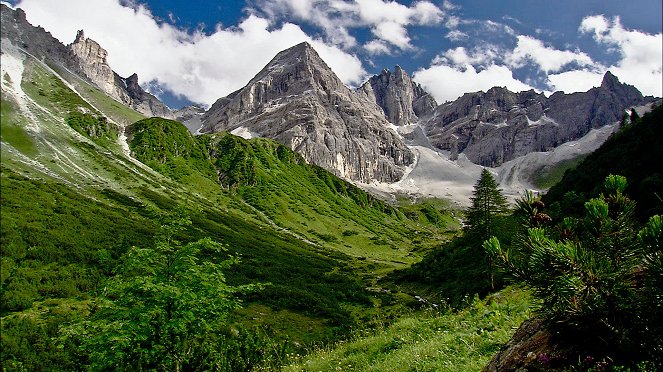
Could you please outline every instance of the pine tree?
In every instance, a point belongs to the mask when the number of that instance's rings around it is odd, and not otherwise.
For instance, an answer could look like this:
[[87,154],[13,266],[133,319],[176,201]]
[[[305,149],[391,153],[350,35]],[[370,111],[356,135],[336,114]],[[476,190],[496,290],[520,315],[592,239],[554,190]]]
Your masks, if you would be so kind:
[[466,232],[475,235],[481,241],[488,239],[492,236],[495,227],[496,217],[503,215],[508,212],[508,207],[506,199],[503,195],[491,173],[484,168],[478,181],[475,185],[472,198],[471,197],[472,205],[467,212],[466,227]]
[[542,302],[539,314],[547,321],[558,326],[571,325],[575,334],[583,333],[605,344],[606,350],[610,347],[634,358],[648,358],[655,363],[663,363],[663,339],[661,335],[663,314],[663,249],[663,224],[660,216],[653,216],[642,230],[638,231],[634,217],[635,203],[624,194],[627,185],[626,178],[609,174],[604,183],[605,193],[585,203],[585,216],[581,219],[566,217],[553,226],[548,222],[541,224],[539,216],[544,215],[535,204],[538,200],[528,197],[519,201],[517,213],[523,217],[528,232],[519,237],[519,243],[504,248],[496,237],[492,237],[484,243],[484,248],[509,275],[528,285]]
[[[476,241],[479,244],[493,236],[498,223],[498,217],[507,213],[508,207],[506,199],[503,195],[491,173],[484,167],[480,178],[474,186],[473,195],[471,199],[472,204],[467,213],[465,232],[469,235],[472,241]],[[493,261],[491,257],[488,258],[488,272],[491,289],[495,289],[493,266]]]

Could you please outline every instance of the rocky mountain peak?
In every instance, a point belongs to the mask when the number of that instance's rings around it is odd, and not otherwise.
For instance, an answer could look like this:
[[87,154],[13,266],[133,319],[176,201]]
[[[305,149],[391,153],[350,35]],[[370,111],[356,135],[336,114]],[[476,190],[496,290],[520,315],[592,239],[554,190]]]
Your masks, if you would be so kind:
[[419,121],[419,119],[432,113],[437,104],[431,95],[424,91],[422,87],[415,83],[401,66],[396,65],[393,72],[385,68],[379,75],[375,75],[359,88],[359,91],[371,100],[377,103],[382,109],[387,119],[392,123],[396,125],[407,125]]
[[618,78],[609,71],[607,71],[604,75],[603,80],[602,78],[601,88],[607,89],[610,90],[614,90],[617,86],[621,85],[621,83]]
[[309,43],[301,43],[277,54],[246,86],[224,98],[218,99],[202,117],[201,133],[228,131],[232,133],[249,133],[253,136],[272,138],[300,153],[308,161],[323,167],[344,178],[369,182],[374,180],[385,181],[396,181],[402,176],[405,166],[414,160],[413,154],[390,128],[379,107],[365,96],[347,88]]
[[618,100],[625,106],[636,105],[643,101],[643,96],[639,90],[632,85],[621,83],[619,79],[608,70],[604,75],[600,88],[601,89],[609,91]]
[[516,158],[532,152],[548,151],[566,142],[580,138],[593,129],[616,123],[622,117],[624,110],[630,107],[642,105],[648,102],[635,87],[621,83],[612,73],[607,72],[600,87],[583,92],[568,94],[557,92],[548,97],[533,90],[515,93],[501,87],[494,87],[485,92],[468,93],[451,103],[439,106],[431,120],[424,123],[426,133],[434,146],[440,149],[449,151],[453,155],[464,153],[473,163],[494,167]]
[[133,73],[133,74],[126,78],[125,81],[128,87],[135,87],[139,86],[137,73]]
[[85,42],[85,37],[84,30],[78,30],[77,33],[74,43],[75,44],[81,43]]

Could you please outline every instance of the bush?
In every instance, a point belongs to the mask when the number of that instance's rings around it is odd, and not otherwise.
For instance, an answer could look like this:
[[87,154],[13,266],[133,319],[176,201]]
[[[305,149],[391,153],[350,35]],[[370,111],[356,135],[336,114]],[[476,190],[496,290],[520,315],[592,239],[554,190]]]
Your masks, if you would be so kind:
[[661,331],[663,306],[662,263],[661,216],[653,216],[638,234],[635,222],[635,203],[623,193],[627,186],[625,177],[610,175],[604,181],[605,194],[585,202],[585,216],[580,219],[566,217],[553,226],[549,217],[542,212],[543,205],[538,198],[529,196],[519,201],[518,213],[526,229],[511,249],[502,247],[498,239],[493,237],[484,243],[484,247],[512,277],[525,283],[533,289],[535,296],[543,301],[539,314],[551,324],[585,335],[584,343],[603,342],[606,350],[614,358],[651,358],[660,362],[663,346]]

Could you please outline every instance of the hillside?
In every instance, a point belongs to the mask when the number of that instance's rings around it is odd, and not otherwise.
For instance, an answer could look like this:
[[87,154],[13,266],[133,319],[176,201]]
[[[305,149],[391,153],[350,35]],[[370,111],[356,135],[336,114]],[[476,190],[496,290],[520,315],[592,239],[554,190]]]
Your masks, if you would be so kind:
[[163,216],[183,207],[194,224],[177,238],[187,243],[207,236],[227,245],[229,254],[240,257],[241,263],[228,272],[229,284],[268,283],[262,291],[242,296],[245,305],[230,316],[238,329],[268,329],[265,339],[290,340],[289,347],[297,348],[343,336],[360,324],[368,324],[381,314],[396,313],[409,301],[375,287],[376,276],[413,262],[458,226],[453,217],[438,203],[391,207],[321,168],[304,163],[299,155],[269,139],[247,140],[227,134],[193,137],[181,123],[157,118],[140,120],[128,128],[129,148],[122,145],[123,127],[141,117],[73,74],[46,65],[3,41],[2,120],[2,359],[5,366],[52,369],[68,368],[85,362],[72,353],[54,348],[60,325],[85,318],[107,280],[112,277],[130,246],[151,247]]
[[549,205],[554,213],[573,211],[575,213],[582,210],[581,201],[598,194],[606,175],[617,174],[625,176],[629,182],[627,192],[637,203],[637,215],[641,218],[646,218],[651,215],[663,213],[663,166],[660,160],[663,156],[663,147],[659,144],[663,143],[663,106],[659,105],[651,112],[632,123],[626,125],[611,137],[598,149],[589,155],[574,168],[567,171],[560,182],[553,186],[543,198],[544,202]]

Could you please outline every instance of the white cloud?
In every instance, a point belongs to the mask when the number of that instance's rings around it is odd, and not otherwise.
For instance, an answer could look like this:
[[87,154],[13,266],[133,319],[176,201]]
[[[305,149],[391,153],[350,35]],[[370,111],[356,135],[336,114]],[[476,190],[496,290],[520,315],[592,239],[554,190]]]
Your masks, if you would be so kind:
[[532,89],[530,86],[514,78],[512,73],[506,66],[492,65],[478,72],[472,65],[467,65],[462,69],[445,65],[434,65],[428,68],[416,71],[413,77],[415,81],[419,83],[434,96],[437,101],[441,103],[447,101],[453,101],[467,92],[486,91],[495,86],[502,86],[512,91],[520,91]]
[[458,68],[464,68],[464,66],[468,65],[484,67],[491,65],[504,53],[498,46],[491,44],[483,44],[475,47],[469,51],[464,47],[459,47],[447,50],[443,55],[439,55],[433,60],[433,64],[440,64],[451,65]]
[[364,49],[371,55],[390,55],[391,51],[387,43],[382,40],[372,40],[364,45]]
[[581,33],[591,33],[593,37],[598,43],[606,45],[621,55],[621,59],[617,63],[606,68],[614,74],[622,81],[636,86],[643,94],[661,97],[663,93],[662,75],[663,65],[663,33],[653,35],[634,30],[628,30],[623,27],[618,16],[610,20],[601,15],[597,15],[584,18],[579,28]]
[[253,12],[257,14],[266,14],[270,20],[295,18],[321,28],[329,41],[345,48],[356,46],[356,39],[350,34],[350,30],[356,28],[369,28],[374,36],[379,40],[390,44],[402,50],[413,49],[407,28],[414,25],[427,26],[439,24],[443,21],[444,12],[430,1],[417,1],[408,6],[395,1],[385,0],[355,0],[349,1],[339,0],[254,0],[255,4]]
[[[251,15],[235,27],[224,28],[219,25],[211,35],[184,32],[166,23],[158,24],[148,9],[138,5],[133,8],[121,6],[117,0],[74,0],[58,2],[47,0],[23,0],[17,5],[25,10],[29,21],[36,25],[41,25],[65,44],[73,42],[77,29],[84,29],[87,36],[100,43],[109,53],[108,59],[112,68],[122,76],[128,76],[136,71],[142,84],[155,80],[176,94],[184,95],[192,101],[209,105],[218,99],[242,87],[272,58],[280,51],[303,41],[309,41],[327,63],[347,85],[357,85],[365,79],[366,73],[360,60],[337,47],[328,45],[307,35],[299,26],[287,22],[277,29],[271,29],[268,20]],[[307,12],[306,1],[300,1],[300,12]]]
[[445,37],[451,41],[456,42],[467,40],[470,36],[468,34],[458,30],[451,30],[453,31],[448,32]]
[[582,70],[573,70],[556,74],[549,74],[548,79],[550,84],[554,89],[554,91],[562,91],[567,93],[578,92],[583,92],[595,87],[600,86],[604,74],[596,71]]
[[538,65],[540,69],[547,73],[560,71],[564,67],[572,63],[576,63],[580,66],[585,66],[592,65],[593,61],[586,53],[578,51],[559,50],[554,48],[545,46],[542,41],[529,36],[519,35],[517,38],[517,45],[507,58],[507,62],[514,68],[523,67],[526,63],[530,61]]

